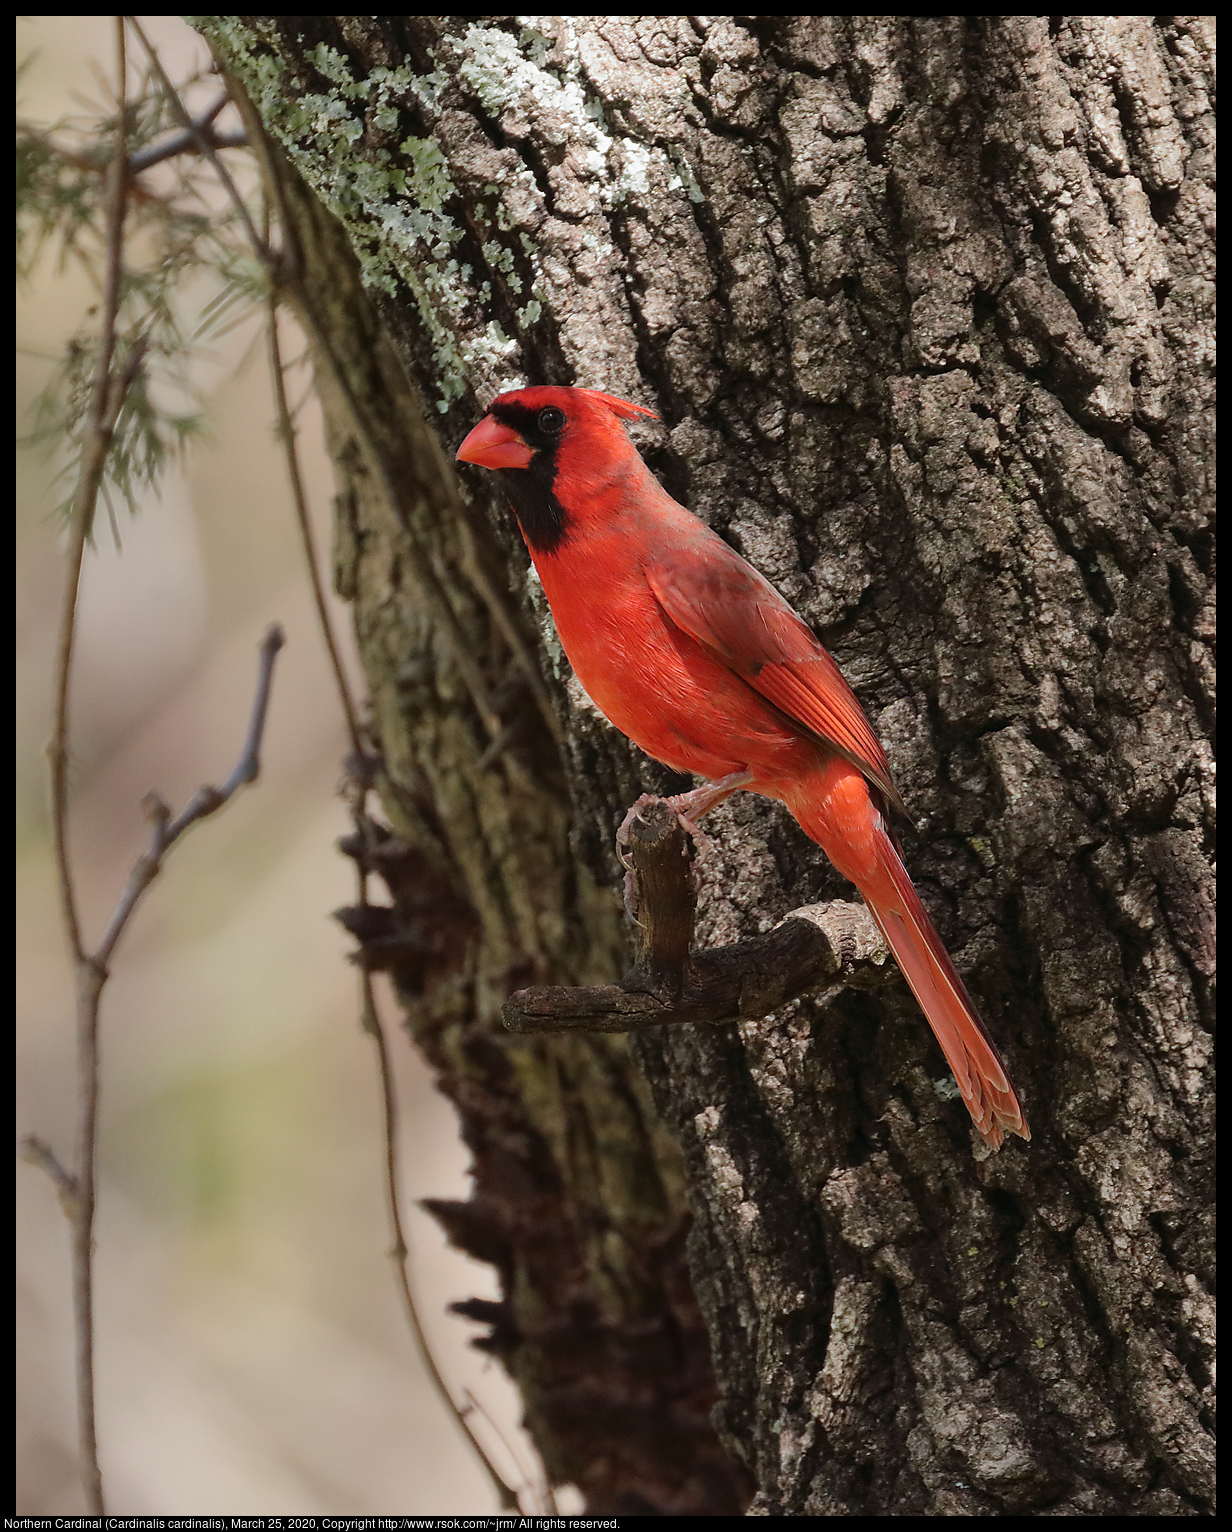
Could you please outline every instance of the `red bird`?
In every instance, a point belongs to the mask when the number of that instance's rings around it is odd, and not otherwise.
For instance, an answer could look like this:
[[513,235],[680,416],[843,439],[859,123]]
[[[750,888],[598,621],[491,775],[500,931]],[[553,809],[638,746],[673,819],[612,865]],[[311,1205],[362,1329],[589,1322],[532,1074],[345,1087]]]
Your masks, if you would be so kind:
[[550,605],[563,648],[586,692],[610,721],[649,755],[678,771],[701,775],[709,784],[683,800],[695,818],[740,788],[780,801],[864,898],[941,1045],[975,1125],[994,1149],[1008,1131],[1029,1140],[1029,1129],[1008,1075],[903,866],[886,814],[889,805],[902,809],[883,751],[852,690],[815,636],[764,577],[661,487],[628,438],[621,422],[654,412],[600,392],[572,387],[534,387],[500,395],[458,449],[457,459],[499,471]]

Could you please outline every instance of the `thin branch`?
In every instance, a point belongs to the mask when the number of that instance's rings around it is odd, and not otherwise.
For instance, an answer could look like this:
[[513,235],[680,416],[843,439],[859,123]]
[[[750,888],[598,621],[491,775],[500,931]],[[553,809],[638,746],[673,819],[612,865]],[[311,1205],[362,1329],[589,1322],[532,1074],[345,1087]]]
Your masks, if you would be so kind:
[[97,949],[92,953],[77,952],[79,1063],[81,1093],[80,1168],[77,1176],[68,1171],[42,1139],[30,1134],[18,1146],[22,1157],[51,1176],[73,1232],[74,1307],[77,1336],[79,1406],[83,1470],[88,1498],[94,1514],[104,1514],[95,1427],[93,1369],[92,1242],[94,1209],[100,1001],[114,950],[140,899],[161,870],[167,852],[192,825],[221,809],[239,789],[259,776],[261,750],[270,699],[274,661],[285,640],[281,627],[271,624],[261,643],[257,683],[247,732],[236,766],[221,787],[202,786],[176,818],[157,793],[148,794],[144,805],[154,829],[150,848],[135,864]]
[[72,1224],[78,1216],[78,1201],[79,1189],[77,1179],[59,1160],[50,1146],[37,1135],[29,1134],[18,1139],[17,1151],[19,1158],[45,1172],[55,1184],[63,1212]]
[[[203,133],[194,124],[139,24],[132,20],[175,113],[214,166],[223,185],[243,221],[255,254],[267,270],[271,288],[269,334],[271,368],[287,465],[319,615],[356,756],[362,760],[364,753],[358,720],[327,615],[289,413],[276,326],[276,295],[279,288],[295,281],[286,263],[257,231],[233,181]],[[517,1497],[499,1474],[453,1400],[429,1348],[418,1315],[410,1283],[397,1187],[396,1096],[385,1040],[376,1011],[369,974],[362,975],[362,1013],[364,1026],[377,1044],[386,1128],[386,1182],[399,1283],[415,1342],[432,1381],[491,1478],[503,1508],[517,1510]],[[487,697],[486,688],[464,645],[457,622],[424,557],[423,583],[430,602],[451,633],[459,667],[490,736],[498,734],[501,723]],[[351,407],[357,427],[393,505],[400,503],[385,465],[363,428],[363,418],[342,371],[329,356],[328,363]],[[362,785],[352,813],[361,834],[368,787]],[[366,875],[360,867],[360,901],[366,903]],[[301,312],[311,313],[300,292]],[[317,355],[325,352],[318,333]],[[283,229],[289,228],[283,208]]]
[[[415,575],[431,615],[448,635],[452,656],[490,741],[500,736],[503,725],[479,666],[474,660],[444,586],[404,506],[404,496],[372,434],[344,366],[338,360],[317,320],[314,305],[309,301],[299,274],[298,252],[294,248],[293,225],[277,175],[271,167],[268,178],[276,197],[284,244],[280,257],[252,231],[254,250],[266,266],[272,283],[287,290],[295,300],[301,325],[313,341],[313,356],[326,368],[344,400],[362,448],[388,502],[398,517],[416,555]],[[238,195],[228,180],[229,187],[238,204]]]
[[[167,160],[188,152],[202,153],[200,137],[204,136],[213,149],[239,148],[247,146],[247,134],[241,129],[220,133],[213,129],[212,123],[231,100],[225,91],[212,105],[192,120],[192,126],[178,129],[155,143],[128,155],[127,169],[130,179]],[[18,131],[41,143],[60,160],[87,173],[101,176],[109,174],[114,157],[97,152],[89,153],[65,144],[49,130],[34,122],[18,119]],[[143,193],[150,200],[164,200],[147,191]],[[143,188],[133,187],[132,191],[143,192]]]
[[[294,427],[287,404],[284,373],[277,333],[277,292],[282,286],[293,289],[316,342],[314,353],[325,361],[349,406],[357,429],[392,506],[399,507],[400,499],[386,465],[366,429],[363,416],[344,373],[311,320],[312,312],[285,251],[281,259],[255,228],[231,178],[198,130],[197,137],[243,220],[254,251],[267,270],[271,289],[268,328],[271,371],[288,472],[320,620],[357,760],[365,759],[357,716],[328,617],[295,444]],[[370,972],[361,972],[361,1010],[363,1026],[377,1046],[386,1135],[386,1191],[399,1287],[417,1349],[432,1382],[489,1475],[503,1509],[518,1510],[517,1496],[495,1467],[451,1395],[428,1344],[416,1306],[407,1263],[409,1253],[403,1229],[398,1190],[397,1103],[388,1050],[376,1008]],[[491,739],[499,735],[502,723],[491,703],[484,682],[467,649],[456,618],[424,550],[419,547],[421,583],[430,606],[452,637],[456,662]],[[137,23],[133,22],[178,116],[188,130],[192,120]],[[353,798],[352,815],[357,835],[363,843],[368,782],[362,782]],[[357,862],[360,906],[367,905],[367,873]],[[284,239],[289,238],[290,222],[276,180]]]
[[277,415],[277,432],[283,448],[285,463],[315,606],[322,635],[328,653],[354,754],[362,755],[363,747],[357,710],[353,700],[329,614],[297,451],[297,435],[288,405],[278,331],[278,310],[276,294],[271,286],[268,303],[267,328],[270,371]]
[[69,701],[79,586],[85,550],[119,410],[141,360],[141,346],[135,344],[119,379],[112,372],[120,298],[127,178],[127,57],[123,19],[116,18],[117,82],[116,138],[106,205],[106,264],[102,303],[102,333],[73,508],[55,671],[52,737],[49,747],[51,810],[55,863],[63,921],[75,971],[77,994],[78,1149],[72,1224],[73,1287],[79,1439],[87,1507],[92,1514],[106,1514],[98,1454],[94,1385],[93,1262],[93,1227],[96,1197],[96,1150],[99,1083],[98,1000],[103,981],[101,971],[89,960],[83,948],[68,842]]
[[[377,1010],[371,973],[361,966],[360,979],[363,1029],[372,1037],[377,1050],[385,1129],[385,1176],[387,1205],[394,1241],[392,1252],[399,1289],[418,1354],[439,1397],[446,1405],[489,1476],[503,1510],[519,1511],[516,1492],[507,1484],[478,1439],[452,1395],[436,1361],[423,1328],[412,1287],[408,1263],[409,1252],[400,1208],[398,1134],[396,1093],[388,1047]],[[356,861],[360,907],[367,905],[367,873],[362,859]],[[357,810],[357,830],[361,826]]]
[[[201,153],[197,135],[186,130],[182,130],[167,139],[148,148],[130,159],[130,169],[134,174],[138,174],[168,160],[190,152]],[[217,150],[246,148],[248,142],[246,133],[241,129],[220,132],[207,128],[204,132],[210,147]]]
[[[186,131],[191,131],[202,153],[206,154],[245,226],[253,251],[265,267],[272,286],[289,288],[296,297],[302,323],[315,340],[314,354],[327,365],[346,401],[358,435],[391,506],[400,512],[403,499],[383,458],[372,438],[344,368],[337,362],[314,320],[313,312],[285,250],[280,257],[259,234],[233,180],[202,130],[197,128],[136,19],[130,18],[175,112]],[[407,517],[402,516],[403,526],[417,554],[416,575],[433,616],[449,634],[453,657],[490,740],[496,740],[503,725],[479,667],[473,660],[456,616],[428,555]],[[272,178],[285,240],[289,240],[291,225],[276,176]],[[548,723],[556,735],[560,726],[552,718]],[[545,697],[540,706],[548,706]]]
[[127,19],[137,34],[175,115],[180,119],[182,127],[202,154],[207,157],[242,220],[251,243],[263,260],[268,262],[272,257],[269,247],[261,240],[231,175],[222,161],[207,131],[191,116],[167,74],[157,53],[135,16]]
[[[487,1423],[488,1427],[505,1449],[510,1459],[521,1474],[528,1488],[534,1488],[535,1470],[528,1471],[526,1465],[522,1462],[520,1453],[502,1430],[485,1405],[469,1388],[463,1388],[463,1395],[466,1414],[477,1414]],[[558,1511],[554,1491],[545,1472],[540,1490],[545,1512],[554,1516]]]
[[203,136],[212,149],[246,147],[247,135],[241,130],[220,134],[213,129],[213,122],[230,101],[229,94],[224,91],[206,110],[191,120],[191,126],[182,128],[159,141],[131,155],[129,159],[130,174],[138,174],[160,163],[189,151],[203,153],[201,142]]
[[[496,739],[502,725],[479,668],[472,659],[456,616],[426,554],[408,523],[407,532],[418,547],[417,575],[434,616],[448,631],[456,663],[490,739]],[[174,111],[201,150],[209,158],[243,222],[253,248],[276,286],[293,281],[288,268],[259,234],[233,180],[204,133],[194,123],[137,20],[130,18]],[[371,440],[349,382],[317,332],[317,354],[326,360],[348,403],[359,434],[392,506],[401,507],[401,498],[381,454]],[[296,284],[302,314],[311,317],[311,308]],[[285,234],[289,226],[283,207],[282,223]]]
[[67,817],[68,709],[78,591],[84,552],[92,527],[94,511],[121,396],[114,411],[108,409],[114,395],[112,373],[120,292],[125,198],[126,63],[123,24],[117,21],[117,45],[120,71],[115,153],[111,164],[106,213],[106,266],[102,308],[102,334],[88,417],[88,435],[82,454],[77,487],[72,501],[73,513],[57,651],[52,738],[48,748],[50,763],[53,833],[62,912],[75,962],[84,957],[68,853]]
[[275,623],[267,629],[259,649],[258,677],[247,735],[235,768],[220,788],[207,785],[200,788],[176,818],[157,794],[149,794],[144,803],[154,828],[150,848],[134,865],[125,889],[111,917],[103,937],[91,961],[105,972],[118,940],[143,894],[160,872],[167,852],[189,827],[221,809],[240,787],[256,779],[260,768],[260,752],[268,710],[275,658],[286,642],[282,628]]
[[[517,1496],[496,1468],[454,1400],[427,1341],[416,1304],[408,1266],[409,1250],[404,1232],[399,1193],[397,1097],[388,1048],[375,1002],[371,973],[361,969],[361,1016],[363,1029],[373,1038],[377,1051],[385,1130],[385,1183],[397,1281],[417,1351],[435,1389],[471,1445],[492,1482],[503,1509],[518,1510]],[[327,608],[296,445],[296,433],[287,402],[284,369],[279,341],[276,287],[271,283],[267,324],[270,368],[278,419],[278,429],[322,635],[328,651],[355,758],[362,762],[365,752],[358,719]],[[352,820],[361,844],[365,843],[367,782],[360,782],[352,800]],[[362,861],[356,861],[360,907],[367,905],[367,871]]]
[[[157,204],[176,212],[175,197],[162,196],[134,178],[149,168],[191,148],[195,153],[199,151],[194,141],[174,146],[169,138],[129,157],[127,165],[128,179],[127,197],[144,205]],[[105,177],[111,174],[115,155],[97,158],[67,145],[39,124],[19,118],[17,125],[19,132],[37,141],[64,163],[91,175]],[[234,148],[247,146],[247,135],[239,130],[222,134],[209,130],[210,142],[217,148]],[[187,135],[181,131],[175,136],[183,140]]]

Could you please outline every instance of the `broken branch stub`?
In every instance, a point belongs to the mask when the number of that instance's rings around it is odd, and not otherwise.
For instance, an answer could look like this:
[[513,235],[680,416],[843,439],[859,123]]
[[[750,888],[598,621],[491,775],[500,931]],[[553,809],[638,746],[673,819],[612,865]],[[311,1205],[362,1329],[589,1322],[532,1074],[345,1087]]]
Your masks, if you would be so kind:
[[635,972],[667,995],[680,993],[685,986],[697,904],[692,864],[694,847],[676,811],[662,798],[649,798],[628,824],[627,841],[633,865],[633,906],[641,935],[641,948]]

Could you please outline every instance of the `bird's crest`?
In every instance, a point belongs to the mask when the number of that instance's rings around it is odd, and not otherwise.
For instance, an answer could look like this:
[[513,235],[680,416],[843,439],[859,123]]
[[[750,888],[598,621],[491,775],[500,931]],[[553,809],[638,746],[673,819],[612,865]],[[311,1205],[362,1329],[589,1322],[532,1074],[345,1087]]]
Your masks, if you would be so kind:
[[608,407],[617,418],[624,420],[630,420],[640,417],[659,419],[658,415],[650,409],[597,390],[579,389],[578,392],[584,393],[590,398]]

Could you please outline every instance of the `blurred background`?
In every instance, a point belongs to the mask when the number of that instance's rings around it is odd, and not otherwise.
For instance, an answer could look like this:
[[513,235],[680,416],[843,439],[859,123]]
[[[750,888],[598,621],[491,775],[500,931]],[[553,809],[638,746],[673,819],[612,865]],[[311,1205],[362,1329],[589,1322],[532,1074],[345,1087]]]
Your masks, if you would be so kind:
[[[207,390],[209,434],[113,537],[103,526],[85,564],[73,696],[72,845],[87,944],[96,942],[147,836],[140,799],[153,788],[177,811],[201,782],[220,782],[234,765],[248,720],[260,637],[271,620],[285,627],[259,781],[179,843],[124,937],[104,997],[96,1313],[99,1437],[108,1508],[114,1514],[491,1512],[498,1508],[492,1487],[422,1373],[398,1302],[382,1188],[383,1138],[375,1056],[358,1023],[356,975],[330,911],[354,898],[352,867],[334,848],[348,824],[337,791],[347,742],[311,604],[275,437],[264,349],[255,321],[218,342],[198,381]],[[75,1153],[74,1001],[52,872],[43,764],[63,566],[53,462],[22,450],[17,467],[17,1133],[37,1132],[69,1163]],[[379,994],[398,1079],[413,1276],[427,1332],[457,1399],[469,1389],[491,1418],[476,1425],[511,1482],[534,1482],[539,1471],[506,1376],[467,1344],[476,1328],[445,1311],[453,1299],[497,1296],[493,1272],[450,1250],[416,1198],[467,1196],[467,1160],[452,1113],[403,1035],[391,996]],[[17,1164],[18,1513],[75,1514],[85,1509],[77,1471],[68,1230],[46,1175]],[[106,96],[97,68],[114,77],[112,20],[77,16],[18,20],[19,113],[47,124]],[[84,276],[49,257],[18,294],[17,431],[30,430],[29,405],[94,295]],[[320,545],[328,560],[331,477],[313,404],[300,412],[301,446]],[[183,22],[143,17],[174,80],[206,60],[205,46]],[[362,696],[343,606],[334,616]],[[303,369],[292,380],[293,401],[309,383]],[[284,325],[286,354],[303,345]]]

